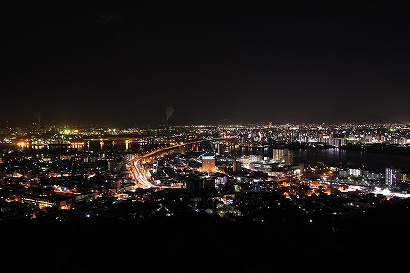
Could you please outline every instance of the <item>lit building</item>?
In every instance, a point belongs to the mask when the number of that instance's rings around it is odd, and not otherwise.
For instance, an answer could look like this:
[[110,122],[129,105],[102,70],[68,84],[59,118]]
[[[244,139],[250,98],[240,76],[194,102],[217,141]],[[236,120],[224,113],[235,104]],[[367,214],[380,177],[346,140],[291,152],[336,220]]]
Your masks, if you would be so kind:
[[288,165],[292,164],[293,160],[293,151],[288,148],[285,148],[281,149],[273,149],[272,159],[277,162],[279,163],[283,163],[284,165]]
[[234,172],[237,171],[241,171],[242,167],[242,165],[241,161],[235,158],[233,161],[232,165],[232,169]]
[[202,162],[202,172],[214,172],[215,170],[215,155],[211,153],[206,153],[201,156]]
[[385,170],[385,184],[390,187],[394,188],[398,188],[400,187],[401,179],[401,170],[393,167],[386,167]]
[[277,162],[281,162],[283,158],[283,154],[284,150],[282,149],[273,149],[272,159]]
[[283,160],[285,165],[289,165],[292,164],[293,160],[293,154],[292,150],[291,150],[288,148],[284,148],[283,156]]

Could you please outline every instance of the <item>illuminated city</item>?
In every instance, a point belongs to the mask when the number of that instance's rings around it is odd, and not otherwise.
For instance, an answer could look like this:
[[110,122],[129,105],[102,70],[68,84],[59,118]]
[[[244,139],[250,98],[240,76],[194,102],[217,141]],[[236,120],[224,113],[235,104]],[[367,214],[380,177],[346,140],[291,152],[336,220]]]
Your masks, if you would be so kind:
[[152,272],[231,273],[318,272],[349,273],[406,271],[408,267],[410,219],[410,68],[410,5],[403,1],[272,1],[268,2],[200,1],[5,1],[1,8],[0,144],[0,272],[49,273]]
[[[108,219],[124,221],[131,225],[148,225],[152,222],[198,217],[197,221],[229,221],[231,225],[258,226],[263,230],[268,227],[289,230],[301,228],[335,235],[349,233],[352,224],[379,208],[387,208],[391,206],[408,206],[410,201],[408,172],[410,167],[409,150],[410,141],[409,128],[406,124],[344,124],[340,125],[312,124],[299,125],[295,124],[275,125],[261,124],[218,126],[171,126],[152,129],[126,128],[60,128],[38,129],[21,133],[9,127],[1,133],[1,144],[3,148],[1,159],[1,218],[3,222],[39,221],[51,224],[76,222],[82,219]],[[381,154],[387,157],[397,156],[403,160],[404,168],[388,163],[382,167],[371,164],[371,159]],[[340,165],[299,156],[309,153],[318,158],[322,155],[330,156],[336,154],[341,161]],[[360,154],[362,163],[352,161],[344,162],[347,157]]]

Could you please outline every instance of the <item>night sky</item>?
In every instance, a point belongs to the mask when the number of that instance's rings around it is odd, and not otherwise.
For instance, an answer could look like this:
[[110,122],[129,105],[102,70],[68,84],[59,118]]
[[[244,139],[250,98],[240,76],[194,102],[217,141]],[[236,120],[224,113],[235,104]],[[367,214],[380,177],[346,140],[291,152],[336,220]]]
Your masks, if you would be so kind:
[[[275,124],[297,123],[382,122],[410,122],[410,10],[403,1],[270,1],[263,4],[256,1],[241,2],[205,1],[61,1],[6,1],[0,5],[1,51],[1,69],[0,82],[1,94],[0,125],[20,126],[39,121],[45,125],[105,125],[109,126],[140,125],[215,125],[222,124],[268,122]],[[166,108],[173,110],[167,117]]]

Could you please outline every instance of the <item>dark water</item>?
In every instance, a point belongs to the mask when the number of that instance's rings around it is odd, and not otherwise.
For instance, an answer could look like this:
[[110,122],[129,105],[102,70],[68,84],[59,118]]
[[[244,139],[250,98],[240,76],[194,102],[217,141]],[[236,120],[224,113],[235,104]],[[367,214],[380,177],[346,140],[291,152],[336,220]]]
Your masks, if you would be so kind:
[[147,145],[147,144],[144,145],[140,143],[136,142],[129,142],[128,145],[125,141],[121,140],[122,141],[103,141],[102,143],[99,141],[90,141],[83,146],[78,148],[81,150],[86,151],[110,151],[108,150],[115,151],[129,151],[133,152],[138,153],[151,150],[156,148],[160,146],[159,145],[151,144]]
[[[384,172],[386,167],[395,167],[401,169],[403,173],[410,173],[410,156],[406,155],[387,154],[374,152],[351,150],[344,150],[336,148],[329,148],[327,149],[303,149],[293,150],[293,163],[299,163],[312,164],[318,162],[322,162],[328,166],[348,166],[352,168],[360,168],[371,171],[378,172]],[[249,147],[227,146],[209,142],[203,142],[196,145],[187,145],[183,147],[185,151],[195,150],[196,151],[213,151],[220,154],[225,153],[229,153],[239,157],[245,155],[259,155],[263,157],[272,158],[274,149],[272,146],[260,147]],[[104,141],[102,145],[100,141],[91,141],[82,147],[78,147],[79,150],[88,151],[106,151],[110,150],[117,151],[129,151],[135,153],[139,153],[156,149],[160,145],[152,144],[143,144],[135,142],[125,143],[125,141]],[[2,144],[0,148],[12,148],[7,144]]]
[[[346,150],[335,148],[329,148],[327,149],[303,149],[293,150],[293,162],[298,163],[313,164],[318,162],[322,162],[327,166],[338,166],[354,168],[359,168],[375,172],[384,173],[386,167],[393,167],[401,169],[403,173],[410,173],[410,156],[406,155],[392,154],[352,150]],[[272,158],[273,154],[273,147],[266,147],[262,148],[240,148],[229,151],[236,154],[236,156],[249,155],[260,155],[264,157]]]
[[[330,148],[326,149],[303,149],[293,150],[293,163],[299,163],[312,164],[318,162],[322,162],[328,166],[346,166],[352,168],[360,168],[371,171],[384,173],[386,167],[395,167],[401,169],[403,173],[410,173],[410,156],[404,155],[388,154],[364,151],[350,150],[346,150],[335,148]],[[274,147],[270,146],[262,147],[248,147],[228,146],[207,142],[203,142],[196,145],[187,145],[184,147],[186,151],[192,150],[199,151],[213,151],[220,154],[225,153],[229,153],[239,157],[243,155],[260,155],[263,157],[272,158]],[[105,143],[102,148],[99,142],[91,143],[88,149],[99,150],[106,150],[111,149],[125,150],[126,146],[125,143],[118,142],[113,144],[112,142]],[[127,148],[137,153],[154,149],[159,145],[141,145],[137,143],[130,143]]]
[[406,155],[387,154],[363,151],[343,150],[336,148],[329,148],[331,149],[315,150],[294,150],[293,157],[294,162],[306,163],[315,162],[323,162],[328,165],[337,166],[347,166],[353,168],[360,168],[371,171],[378,172],[384,172],[386,167],[393,167],[401,169],[403,173],[410,173],[410,156]]

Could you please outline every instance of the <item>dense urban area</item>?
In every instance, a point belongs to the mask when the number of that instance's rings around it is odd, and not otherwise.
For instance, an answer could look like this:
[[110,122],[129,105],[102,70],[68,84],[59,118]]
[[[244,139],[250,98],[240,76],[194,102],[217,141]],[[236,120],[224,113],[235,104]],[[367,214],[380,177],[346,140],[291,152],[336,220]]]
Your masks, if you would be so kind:
[[379,170],[353,164],[335,164],[316,160],[294,161],[296,151],[320,151],[328,149],[410,157],[410,126],[406,124],[264,124],[209,126],[163,126],[156,128],[114,128],[69,126],[53,127],[34,123],[30,129],[4,127],[1,132],[0,183],[0,225],[5,249],[10,253],[1,258],[6,263],[28,272],[94,272],[110,270],[117,272],[144,267],[151,271],[170,270],[197,272],[271,272],[302,270],[327,270],[337,272],[399,268],[404,265],[409,252],[400,245],[403,236],[408,237],[409,223],[409,185],[408,170],[392,163]]

